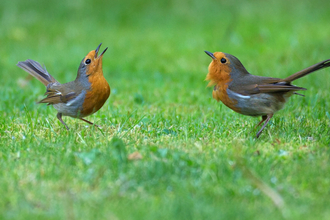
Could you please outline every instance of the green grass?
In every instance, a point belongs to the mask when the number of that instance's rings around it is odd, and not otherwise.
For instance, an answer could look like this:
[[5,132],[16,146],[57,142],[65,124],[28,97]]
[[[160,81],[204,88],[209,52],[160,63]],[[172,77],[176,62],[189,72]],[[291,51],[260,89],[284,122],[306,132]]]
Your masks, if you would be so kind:
[[[329,157],[330,153],[330,69],[323,70],[296,81],[296,85],[308,88],[304,97],[293,96],[284,109],[277,113],[259,139],[254,138],[257,131],[254,127],[260,119],[237,114],[211,98],[212,88],[206,88],[205,78],[210,59],[203,51],[222,51],[237,56],[252,74],[283,77],[330,57],[329,24],[330,1],[307,1],[216,1],[207,0],[153,1],[35,1],[3,1],[0,10],[0,62],[1,66],[0,115],[0,219],[329,219],[330,173]],[[18,61],[33,59],[45,64],[49,72],[60,82],[74,80],[80,59],[102,42],[102,48],[110,47],[104,56],[103,65],[104,74],[112,89],[112,94],[101,110],[87,118],[101,126],[100,131],[79,120],[63,117],[71,130],[67,132],[56,118],[56,110],[49,106],[36,104],[43,96],[45,87],[36,80],[26,80],[27,73],[15,66]],[[137,151],[143,159],[128,160],[128,156]]]

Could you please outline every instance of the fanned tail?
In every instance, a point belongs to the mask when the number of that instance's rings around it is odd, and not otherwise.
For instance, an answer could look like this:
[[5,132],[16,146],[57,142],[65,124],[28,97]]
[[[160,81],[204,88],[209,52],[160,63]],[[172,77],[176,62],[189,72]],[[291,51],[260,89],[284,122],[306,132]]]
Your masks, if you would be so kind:
[[37,62],[33,60],[29,59],[27,60],[22,62],[18,62],[17,66],[21,68],[37,79],[41,82],[46,86],[51,83],[53,83],[57,82],[56,79],[49,74],[46,69],[45,69]]

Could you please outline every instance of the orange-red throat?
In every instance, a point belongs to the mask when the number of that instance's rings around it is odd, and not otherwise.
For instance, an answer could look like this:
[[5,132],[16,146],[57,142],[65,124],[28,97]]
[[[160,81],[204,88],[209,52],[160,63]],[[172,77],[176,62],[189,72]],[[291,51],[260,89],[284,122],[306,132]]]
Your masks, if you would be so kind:
[[227,93],[227,89],[229,85],[229,84],[232,80],[230,74],[231,73],[230,62],[229,58],[227,57],[225,53],[219,52],[212,53],[208,51],[205,51],[206,54],[210,56],[212,60],[208,68],[209,71],[207,75],[206,80],[210,80],[209,84],[207,85],[210,86],[215,85],[214,89],[212,93],[213,98],[217,100],[217,101],[221,101],[227,106],[235,111],[240,111],[235,107],[237,103],[237,102],[233,100],[230,99]]
[[210,81],[208,85],[209,86],[215,85],[219,85],[219,86],[227,84],[231,81],[230,76],[231,68],[229,67],[230,63],[230,61],[226,56],[226,54],[219,52],[212,53],[208,51],[205,51],[206,54],[210,56],[212,60],[208,68],[209,71],[205,79]]
[[90,83],[90,89],[87,91],[84,104],[83,105],[83,110],[82,115],[89,115],[99,110],[103,105],[108,98],[110,94],[110,87],[108,83],[104,77],[102,67],[102,59],[104,54],[108,48],[106,48],[98,57],[98,53],[101,43],[96,49],[88,53],[83,62],[85,63],[89,63],[86,70],[86,74]]
[[101,45],[101,43],[96,49],[89,52],[84,59],[84,63],[89,63],[88,67],[86,70],[86,75],[88,76],[99,75],[103,75],[102,66],[102,61],[103,55],[106,51],[109,48],[105,48],[105,49],[98,57],[98,53]]

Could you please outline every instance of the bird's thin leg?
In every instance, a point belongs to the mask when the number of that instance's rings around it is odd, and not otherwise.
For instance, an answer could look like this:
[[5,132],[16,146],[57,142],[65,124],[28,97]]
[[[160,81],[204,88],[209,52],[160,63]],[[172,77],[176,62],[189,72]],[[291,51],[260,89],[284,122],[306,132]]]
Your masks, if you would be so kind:
[[262,124],[267,118],[267,115],[263,115],[262,118],[262,119],[255,128],[256,128]]
[[91,125],[93,125],[99,127],[101,127],[83,118],[78,118],[81,120]]
[[264,128],[265,128],[269,121],[273,116],[273,114],[269,114],[269,116],[268,114],[264,124],[260,130],[258,132],[256,136],[256,138],[258,138],[262,132]]
[[58,113],[57,116],[58,120],[65,126],[68,131],[69,129],[69,128],[66,124],[62,119],[62,113]]

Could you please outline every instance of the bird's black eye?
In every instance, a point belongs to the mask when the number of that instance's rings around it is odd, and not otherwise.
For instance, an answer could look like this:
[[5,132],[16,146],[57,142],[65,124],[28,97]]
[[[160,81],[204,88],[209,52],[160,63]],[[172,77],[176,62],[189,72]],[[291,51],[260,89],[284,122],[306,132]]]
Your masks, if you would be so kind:
[[220,63],[226,63],[227,60],[224,58],[223,57],[220,61],[222,62]]
[[86,59],[85,62],[86,66],[87,65],[91,63],[91,59]]

